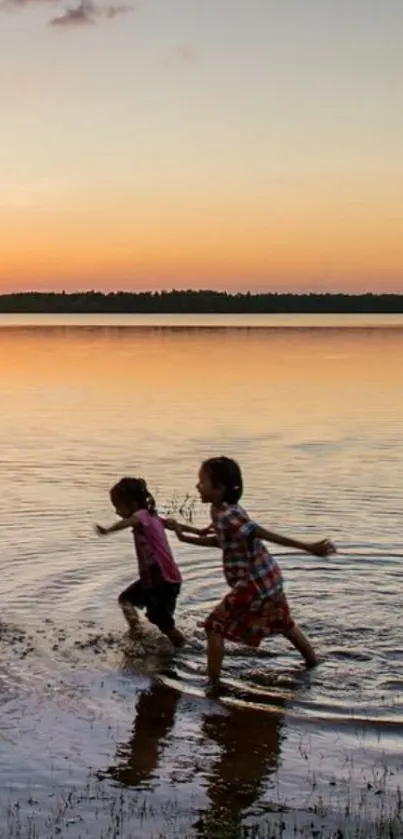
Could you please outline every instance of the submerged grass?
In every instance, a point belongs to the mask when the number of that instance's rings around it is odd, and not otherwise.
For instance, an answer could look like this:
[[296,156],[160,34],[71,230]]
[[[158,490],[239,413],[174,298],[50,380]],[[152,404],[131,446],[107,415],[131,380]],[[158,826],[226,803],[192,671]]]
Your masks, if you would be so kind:
[[314,786],[305,807],[295,809],[283,802],[268,804],[258,818],[240,818],[238,808],[231,810],[231,803],[220,813],[197,809],[190,799],[186,809],[184,801],[167,800],[157,805],[152,795],[140,790],[123,788],[91,778],[85,786],[64,792],[52,793],[45,802],[32,797],[9,803],[0,813],[0,839],[85,839],[398,839],[403,836],[403,809],[402,798],[399,788],[392,795],[385,787],[374,789],[370,783],[358,793],[353,793],[346,799],[343,788],[339,796],[334,794],[335,781],[329,796],[317,795]]

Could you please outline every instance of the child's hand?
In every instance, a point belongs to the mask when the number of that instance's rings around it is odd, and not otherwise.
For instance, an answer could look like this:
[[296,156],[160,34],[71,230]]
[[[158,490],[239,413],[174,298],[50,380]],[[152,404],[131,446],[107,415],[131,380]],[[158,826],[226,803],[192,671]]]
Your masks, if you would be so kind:
[[332,542],[328,539],[324,539],[310,544],[310,552],[315,555],[322,557],[326,557],[336,552],[336,548]]
[[94,529],[97,535],[99,536],[103,536],[107,535],[108,531],[107,528],[104,527],[98,524],[97,523],[94,527]]
[[207,526],[199,530],[199,535],[202,536],[206,536],[215,533],[215,528],[213,524],[212,523]]

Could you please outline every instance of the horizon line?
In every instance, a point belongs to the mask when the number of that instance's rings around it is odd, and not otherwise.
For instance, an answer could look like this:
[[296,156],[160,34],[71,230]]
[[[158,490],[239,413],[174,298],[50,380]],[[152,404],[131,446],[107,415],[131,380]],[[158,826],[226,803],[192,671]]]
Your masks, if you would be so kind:
[[152,289],[131,291],[119,289],[110,290],[86,289],[72,291],[60,290],[31,290],[0,292],[0,299],[4,298],[28,296],[57,296],[61,297],[90,296],[112,297],[116,296],[137,297],[148,295],[156,297],[161,296],[188,295],[201,295],[206,294],[221,297],[237,298],[242,297],[315,297],[349,297],[353,298],[366,297],[403,297],[403,291],[355,291],[259,291],[246,290],[242,291],[231,291],[206,288],[195,289],[191,288],[181,289],[171,288],[173,289]]

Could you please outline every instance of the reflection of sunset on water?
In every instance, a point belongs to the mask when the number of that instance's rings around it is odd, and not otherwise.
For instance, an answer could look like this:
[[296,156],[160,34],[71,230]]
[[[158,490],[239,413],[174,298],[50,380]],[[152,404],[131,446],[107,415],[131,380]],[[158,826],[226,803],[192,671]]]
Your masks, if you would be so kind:
[[[115,447],[125,464],[125,440],[130,439],[135,463],[140,461],[158,487],[179,481],[185,492],[194,487],[199,462],[208,454],[228,449],[242,461],[248,451],[246,463],[249,484],[255,485],[255,463],[277,473],[276,451],[280,444],[337,440],[341,429],[350,434],[368,434],[381,443],[385,415],[397,429],[399,411],[403,410],[403,392],[395,386],[403,361],[403,332],[399,329],[284,329],[236,330],[136,328],[19,329],[11,327],[0,331],[0,377],[14,431],[23,434],[26,422],[55,444],[61,434],[67,439],[104,439],[104,445]],[[185,457],[190,466],[185,477],[179,462]],[[260,440],[258,454],[249,452],[255,438]],[[292,473],[302,451],[288,462]],[[166,462],[173,456],[167,472],[158,465]],[[282,472],[276,477],[277,485],[286,481]],[[295,492],[293,480],[287,492]],[[267,488],[272,484],[267,473]]]

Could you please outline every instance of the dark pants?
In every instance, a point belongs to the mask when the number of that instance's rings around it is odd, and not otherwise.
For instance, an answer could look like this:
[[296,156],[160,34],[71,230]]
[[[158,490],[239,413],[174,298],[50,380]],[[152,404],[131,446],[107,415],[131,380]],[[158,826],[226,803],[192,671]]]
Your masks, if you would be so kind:
[[148,620],[159,628],[162,633],[167,634],[175,627],[174,614],[177,600],[181,587],[179,583],[171,583],[165,582],[151,588],[146,588],[139,579],[125,589],[119,596],[119,604],[122,606],[127,603],[140,609],[146,608],[146,615]]

